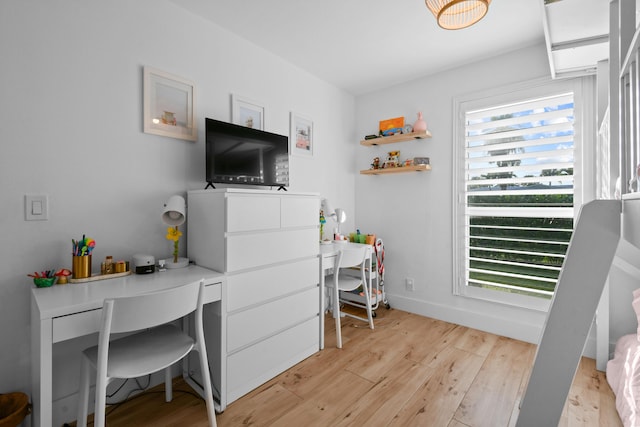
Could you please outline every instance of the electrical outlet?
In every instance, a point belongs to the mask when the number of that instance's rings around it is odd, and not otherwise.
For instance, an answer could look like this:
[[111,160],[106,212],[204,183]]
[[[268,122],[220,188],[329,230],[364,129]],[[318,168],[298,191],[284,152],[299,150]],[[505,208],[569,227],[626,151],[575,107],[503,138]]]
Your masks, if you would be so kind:
[[414,291],[415,290],[414,279],[412,278],[406,278],[405,281],[406,290],[410,291]]

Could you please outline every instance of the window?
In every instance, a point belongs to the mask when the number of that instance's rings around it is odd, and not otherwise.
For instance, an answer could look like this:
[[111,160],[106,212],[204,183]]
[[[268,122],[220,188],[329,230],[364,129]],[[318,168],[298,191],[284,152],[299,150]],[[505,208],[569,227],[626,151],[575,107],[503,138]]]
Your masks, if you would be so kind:
[[458,117],[461,123],[457,141],[456,186],[459,198],[456,208],[455,258],[456,280],[453,293],[515,303],[519,305],[545,308],[554,290],[573,230],[575,195],[576,168],[574,142],[576,135],[576,119],[573,90],[556,90],[543,91],[515,91],[503,96],[485,97],[457,103]]

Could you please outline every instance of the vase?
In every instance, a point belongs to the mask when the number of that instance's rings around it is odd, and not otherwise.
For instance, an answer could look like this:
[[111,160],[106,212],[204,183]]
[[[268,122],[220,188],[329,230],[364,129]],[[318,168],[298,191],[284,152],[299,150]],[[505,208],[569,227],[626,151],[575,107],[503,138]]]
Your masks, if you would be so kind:
[[423,118],[423,116],[422,112],[418,112],[418,118],[416,122],[414,123],[413,128],[413,132],[425,132],[427,129],[427,125]]

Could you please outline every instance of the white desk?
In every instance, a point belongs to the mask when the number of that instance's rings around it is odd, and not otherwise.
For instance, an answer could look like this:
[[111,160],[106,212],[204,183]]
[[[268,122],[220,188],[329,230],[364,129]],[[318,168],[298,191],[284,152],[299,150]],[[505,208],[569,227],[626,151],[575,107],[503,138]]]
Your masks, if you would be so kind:
[[[328,270],[332,269],[334,267],[337,256],[340,250],[352,247],[367,246],[366,259],[370,262],[373,251],[373,246],[350,242],[340,243],[335,243],[333,242],[329,244],[321,244],[320,247],[320,302],[320,349],[324,349],[324,324],[325,302],[325,276]],[[371,275],[369,275],[369,289],[371,289]]]
[[[206,286],[205,304],[221,300],[222,286],[225,280],[224,275],[198,266],[190,266],[180,269],[171,269],[164,272],[142,275],[133,274],[128,276],[92,282],[58,285],[48,288],[32,288],[31,300],[31,370],[33,413],[33,426],[52,426],[52,360],[54,343],[98,332],[100,327],[102,306],[105,298],[129,296],[182,285],[204,278]],[[223,354],[224,334],[221,334],[219,350]],[[224,384],[218,384],[220,394],[224,393]],[[211,371],[222,367],[210,367]],[[224,360],[221,356],[215,360]],[[221,401],[227,400],[221,396]]]

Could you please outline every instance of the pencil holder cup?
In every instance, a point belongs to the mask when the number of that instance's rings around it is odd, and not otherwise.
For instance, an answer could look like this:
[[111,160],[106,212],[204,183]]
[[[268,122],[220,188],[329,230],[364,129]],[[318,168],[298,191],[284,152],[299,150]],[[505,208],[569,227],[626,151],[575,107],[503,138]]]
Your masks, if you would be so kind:
[[73,256],[72,265],[72,279],[78,279],[87,278],[91,276],[91,255],[87,255],[83,256]]

